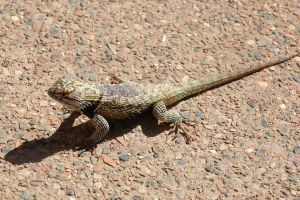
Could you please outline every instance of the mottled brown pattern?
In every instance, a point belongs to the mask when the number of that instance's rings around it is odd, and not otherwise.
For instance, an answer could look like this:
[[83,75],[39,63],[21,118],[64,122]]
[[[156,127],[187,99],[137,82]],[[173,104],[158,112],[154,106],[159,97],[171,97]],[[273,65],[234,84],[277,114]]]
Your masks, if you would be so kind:
[[242,69],[230,73],[208,76],[210,78],[205,78],[183,82],[176,85],[170,84],[154,84],[140,85],[137,83],[129,82],[117,84],[94,86],[83,82],[66,79],[57,81],[52,88],[48,91],[50,96],[63,104],[71,110],[85,111],[97,128],[92,137],[88,139],[88,145],[92,145],[102,139],[109,130],[107,119],[120,119],[127,118],[140,113],[151,106],[153,106],[153,113],[156,118],[161,121],[173,124],[176,132],[180,129],[180,125],[182,118],[179,114],[167,110],[166,106],[170,105],[179,101],[184,98],[233,81],[254,73],[271,66],[279,64],[299,55],[298,53],[291,56],[279,59],[265,64]]

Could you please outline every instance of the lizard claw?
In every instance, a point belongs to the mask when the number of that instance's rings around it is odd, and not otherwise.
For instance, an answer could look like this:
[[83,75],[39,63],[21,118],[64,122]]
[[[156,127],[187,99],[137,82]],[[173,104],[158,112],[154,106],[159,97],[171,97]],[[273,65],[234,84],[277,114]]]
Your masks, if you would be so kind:
[[[173,138],[172,139],[172,140],[176,139],[176,136],[177,138],[178,134],[181,134],[185,139],[187,144],[190,144],[191,141],[193,141],[193,139],[190,134],[188,134],[187,130],[182,127],[182,123],[171,123],[170,126],[171,129],[169,133],[167,134],[170,135],[174,133],[175,134]],[[185,123],[184,121],[183,123]]]

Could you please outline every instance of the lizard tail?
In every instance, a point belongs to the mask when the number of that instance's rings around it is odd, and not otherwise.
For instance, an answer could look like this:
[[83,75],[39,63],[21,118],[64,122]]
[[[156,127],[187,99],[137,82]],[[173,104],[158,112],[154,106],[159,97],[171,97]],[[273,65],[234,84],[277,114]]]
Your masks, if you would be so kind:
[[165,102],[166,105],[170,105],[177,102],[182,99],[188,97],[204,92],[210,89],[212,89],[237,80],[257,72],[269,67],[280,64],[293,58],[297,56],[300,56],[300,52],[298,52],[294,54],[289,56],[281,57],[275,60],[268,62],[264,64],[257,65],[246,68],[242,68],[234,72],[230,72],[228,73],[211,76],[197,80],[193,80],[184,82],[177,86],[175,90],[176,91],[171,92],[174,94],[169,94],[166,99]]

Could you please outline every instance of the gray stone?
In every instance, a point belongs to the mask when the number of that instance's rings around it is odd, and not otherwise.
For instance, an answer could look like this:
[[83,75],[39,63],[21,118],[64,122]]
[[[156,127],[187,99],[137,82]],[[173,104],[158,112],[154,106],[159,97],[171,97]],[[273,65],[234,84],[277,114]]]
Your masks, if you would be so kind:
[[124,58],[120,56],[116,56],[115,60],[121,63],[124,63],[125,61],[125,59]]
[[21,199],[25,200],[29,200],[30,198],[30,196],[28,192],[24,191],[23,191],[21,195]]
[[191,120],[192,116],[190,112],[186,111],[184,111],[180,113],[183,118],[187,120]]
[[84,181],[84,185],[88,187],[92,187],[93,186],[93,182],[89,180],[85,180],[87,181]]
[[275,38],[275,41],[280,44],[284,44],[285,42],[285,38],[283,36],[279,35],[278,34]]
[[288,127],[286,126],[282,126],[278,127],[277,131],[279,132],[281,136],[283,136],[288,135],[290,131]]
[[220,173],[214,168],[209,166],[206,166],[205,169],[206,171],[217,175]]
[[20,130],[26,130],[28,127],[27,123],[23,120],[22,119],[19,123],[19,126]]
[[293,80],[299,83],[300,83],[300,76],[297,76],[293,77]]
[[262,11],[261,13],[260,11],[260,16],[265,19],[269,19],[267,20],[271,19],[270,14],[268,12],[264,11]]
[[269,127],[268,122],[263,118],[261,121],[261,123],[262,127],[267,128]]
[[186,161],[181,159],[182,160],[178,160],[177,163],[179,166],[184,166],[186,163]]
[[139,196],[134,196],[133,195],[132,200],[143,200],[143,198]]
[[198,112],[197,111],[195,115],[197,119],[198,121],[199,119],[199,121],[204,119],[205,115],[203,112],[199,111]]
[[4,59],[1,64],[2,67],[8,67],[9,65],[9,61],[5,59]]
[[295,154],[299,154],[300,152],[300,146],[295,146],[293,150],[293,151]]
[[75,196],[75,193],[73,189],[67,189],[66,191],[66,195],[71,196]]
[[263,57],[262,53],[260,51],[256,51],[254,52],[254,56],[257,60],[261,60]]
[[255,100],[251,99],[247,101],[247,103],[250,107],[254,108],[256,104]]
[[59,171],[64,171],[65,169],[63,164],[57,164],[56,169]]
[[8,148],[9,147],[5,147],[1,149],[1,152],[5,155],[9,153],[12,149]]
[[129,155],[123,154],[124,155],[120,155],[119,158],[121,161],[125,162],[129,160]]
[[90,160],[93,165],[97,163],[98,159],[94,156],[92,155],[90,159]]
[[48,30],[48,31],[50,35],[51,36],[55,38],[60,38],[61,32],[60,34],[60,30],[56,27],[50,27]]
[[208,65],[209,64],[207,60],[202,60],[201,63],[203,65]]
[[127,48],[132,49],[134,48],[134,44],[132,43],[128,43],[127,46]]
[[256,39],[257,43],[259,47],[264,47],[270,44],[271,44],[270,38],[266,36],[260,35],[262,36],[258,36]]

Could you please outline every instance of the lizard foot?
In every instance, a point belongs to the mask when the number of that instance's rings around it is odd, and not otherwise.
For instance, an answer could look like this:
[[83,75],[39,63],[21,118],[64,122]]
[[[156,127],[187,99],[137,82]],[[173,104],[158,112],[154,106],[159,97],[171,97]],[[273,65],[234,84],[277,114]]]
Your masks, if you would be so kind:
[[86,140],[83,145],[80,146],[78,150],[79,150],[79,155],[78,153],[79,157],[82,153],[87,152],[91,152],[93,155],[93,151],[96,149],[97,145],[93,139],[90,138]]
[[188,132],[187,130],[182,127],[182,123],[186,124],[191,125],[187,123],[189,122],[182,121],[181,123],[171,123],[170,126],[171,129],[169,133],[168,134],[168,135],[175,134],[173,138],[172,139],[172,140],[176,139],[177,135],[180,134],[185,138],[187,144],[190,144],[194,139]]
[[67,119],[67,115],[72,116],[77,118],[78,117],[81,115],[81,112],[79,111],[70,110],[66,107],[64,106],[62,109],[62,113],[65,119],[66,117]]
[[67,107],[63,106],[62,110],[62,114],[65,115],[70,114],[71,113],[69,109]]

